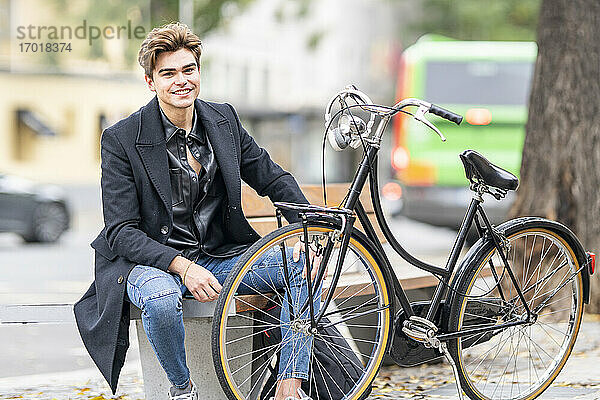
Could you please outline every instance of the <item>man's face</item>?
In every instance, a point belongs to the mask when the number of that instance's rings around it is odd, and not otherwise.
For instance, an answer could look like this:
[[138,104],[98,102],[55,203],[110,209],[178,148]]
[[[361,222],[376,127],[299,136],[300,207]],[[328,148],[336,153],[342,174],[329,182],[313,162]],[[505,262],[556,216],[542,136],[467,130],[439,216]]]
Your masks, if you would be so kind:
[[200,88],[200,75],[199,68],[192,52],[187,49],[183,48],[173,52],[164,52],[158,55],[152,77],[145,76],[145,79],[151,91],[155,91],[161,102],[176,108],[186,108],[192,105],[199,94]]

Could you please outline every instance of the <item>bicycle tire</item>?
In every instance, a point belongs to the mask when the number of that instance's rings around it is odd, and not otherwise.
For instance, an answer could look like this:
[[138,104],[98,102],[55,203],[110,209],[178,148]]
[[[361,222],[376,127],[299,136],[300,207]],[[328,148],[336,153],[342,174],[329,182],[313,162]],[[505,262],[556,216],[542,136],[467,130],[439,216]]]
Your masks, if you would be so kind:
[[[256,340],[265,330],[262,315],[264,311],[254,307],[251,316],[244,312],[233,314],[230,310],[240,304],[249,303],[241,292],[247,290],[248,280],[243,279],[256,265],[256,261],[272,250],[274,255],[282,242],[289,248],[303,233],[302,223],[295,223],[278,229],[260,239],[241,256],[224,283],[216,306],[212,332],[212,353],[216,374],[227,397],[232,400],[243,400],[249,397],[264,398],[257,393],[267,393],[270,388],[261,387],[269,379],[262,375],[276,374],[278,346],[268,351],[262,360],[265,350],[254,347],[236,350],[234,341],[244,340],[241,331],[246,330],[245,340]],[[374,247],[365,235],[355,229],[351,236],[345,261],[351,260],[343,269],[356,268],[359,272],[345,275],[344,284],[346,289],[341,289],[342,278],[338,284],[336,294],[327,311],[327,317],[343,336],[350,345],[337,350],[340,354],[351,349],[361,362],[362,374],[349,388],[343,388],[344,399],[359,400],[368,395],[373,381],[383,361],[391,336],[393,308],[393,293],[386,273],[382,269]],[[315,371],[324,373],[315,359],[313,345],[310,357],[309,387],[307,394],[314,400],[325,399],[316,392],[310,393],[314,385],[318,384]],[[310,238],[332,234],[336,229],[330,225],[310,222],[308,228]],[[373,311],[361,318],[376,318],[376,326],[359,326],[361,320],[353,316],[369,310],[371,301]],[[363,330],[361,338],[351,338],[349,331],[354,328]],[[337,258],[335,254],[330,257],[330,275]],[[314,342],[327,340],[320,336],[320,326],[315,336]],[[343,298],[344,292],[350,287],[349,293],[356,295]],[[359,283],[350,283],[349,275]],[[336,348],[328,344],[331,351],[335,352]],[[341,364],[348,361],[338,358]],[[279,330],[283,324],[279,319]],[[358,307],[352,301],[359,301]],[[328,384],[322,379],[321,385]],[[331,389],[342,390],[339,386]],[[242,368],[241,377],[237,376]],[[267,325],[267,330],[274,327]],[[343,321],[350,316],[354,318]],[[347,301],[353,304],[348,307]],[[325,297],[324,291],[321,300]]]
[[[536,398],[552,383],[563,367],[573,348],[579,329],[583,312],[583,273],[574,236],[567,236],[559,223],[539,218],[524,218],[506,222],[498,228],[507,238],[509,246],[506,259],[511,266],[528,305],[538,316],[532,324],[519,325],[449,341],[448,349],[456,364],[462,388],[471,399],[501,399],[528,400]],[[455,281],[452,297],[448,327],[450,332],[481,326],[492,326],[502,323],[516,321],[527,313],[512,283],[490,238],[486,237],[478,242],[468,258],[468,264]],[[478,293],[488,293],[484,298],[476,298]],[[495,268],[489,267],[491,260]]]

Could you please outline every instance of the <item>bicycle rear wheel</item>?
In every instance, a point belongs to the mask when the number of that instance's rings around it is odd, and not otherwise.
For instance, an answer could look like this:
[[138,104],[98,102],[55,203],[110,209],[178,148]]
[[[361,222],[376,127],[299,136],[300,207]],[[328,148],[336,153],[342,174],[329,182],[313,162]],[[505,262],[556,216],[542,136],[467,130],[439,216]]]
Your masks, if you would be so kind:
[[[579,330],[583,309],[582,275],[576,254],[567,237],[558,230],[552,230],[552,222],[540,219],[535,219],[510,226],[505,233],[508,240],[506,258],[517,280],[529,308],[535,315],[535,319],[529,323],[471,335],[449,342],[449,350],[456,362],[463,389],[471,399],[532,399],[540,395],[552,382],[560,372],[571,352]],[[526,319],[526,310],[498,253],[489,240],[478,247],[470,265],[454,287],[457,293],[452,304],[449,321],[450,332],[486,326],[490,327]]]
[[[308,311],[300,314],[302,292],[296,291],[296,298],[287,295],[295,289],[271,280],[274,270],[279,280],[288,272],[290,286],[298,283],[298,266],[288,260],[284,266],[282,249],[289,255],[293,246],[303,235],[302,225],[298,223],[280,228],[255,243],[240,259],[225,282],[216,306],[212,335],[213,360],[218,378],[229,399],[267,399],[275,393],[278,375],[290,365],[280,360],[284,357],[293,361],[305,356],[308,350],[309,368],[307,379],[303,381],[302,388],[313,399],[363,399],[370,391],[370,385],[380,367],[389,341],[392,310],[391,296],[384,273],[380,268],[369,241],[358,231],[352,234],[342,269],[343,274],[336,288],[328,288],[329,277],[313,298],[315,313],[320,310],[329,290],[335,290],[333,300],[324,311],[325,317],[312,333],[308,328]],[[339,252],[333,227],[314,223],[308,226],[309,241],[324,247],[331,243],[332,252],[327,264],[329,275],[333,273]],[[283,314],[291,306],[294,317],[287,323]],[[306,280],[302,277],[300,285],[306,285]]]

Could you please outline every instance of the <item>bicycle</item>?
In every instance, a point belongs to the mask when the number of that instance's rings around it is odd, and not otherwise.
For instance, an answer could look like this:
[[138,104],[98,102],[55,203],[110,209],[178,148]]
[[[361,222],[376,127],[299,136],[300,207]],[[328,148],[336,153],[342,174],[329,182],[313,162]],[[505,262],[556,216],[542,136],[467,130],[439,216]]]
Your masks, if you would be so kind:
[[[284,327],[308,338],[297,346],[313,345],[307,391],[310,398],[363,399],[369,395],[372,383],[387,353],[400,365],[414,365],[445,356],[452,366],[460,399],[463,391],[472,399],[533,399],[542,393],[557,376],[570,354],[578,333],[585,303],[589,301],[589,281],[595,265],[595,256],[585,251],[577,237],[565,226],[557,222],[535,217],[516,218],[493,227],[482,206],[484,194],[499,199],[518,187],[518,179],[471,149],[459,154],[473,194],[445,267],[431,265],[412,256],[397,242],[384,217],[379,196],[376,162],[386,125],[397,112],[407,113],[433,130],[444,140],[444,136],[424,115],[430,113],[457,124],[463,120],[461,116],[420,99],[405,99],[391,107],[374,104],[366,94],[351,85],[335,95],[327,105],[325,114],[327,139],[336,150],[363,145],[364,154],[345,198],[337,208],[276,202],[279,228],[258,241],[242,256],[226,281],[216,306],[212,335],[213,355],[217,374],[228,399],[259,399],[272,394],[278,356],[284,341],[267,346],[260,346],[260,338],[283,329],[278,313],[282,307],[290,307],[291,322]],[[277,262],[289,289],[292,274],[284,253],[300,239],[305,254],[315,254],[321,259],[314,276],[306,273],[307,299],[293,306],[285,302],[285,290],[253,290],[240,282],[254,269],[259,258]],[[436,276],[440,280],[430,301],[410,303],[358,198],[368,178],[377,222],[389,244],[407,262]],[[335,354],[333,361],[340,364],[336,373],[351,376],[348,365],[359,368],[359,376],[342,388],[314,354],[314,348],[319,343]],[[468,232],[473,224],[480,237],[458,264],[459,257]],[[303,221],[282,227],[283,210],[296,211]],[[334,326],[347,341],[331,344],[335,335],[322,333]],[[254,349],[240,349],[235,346],[244,338],[254,341]],[[349,328],[362,329],[362,337],[351,337]],[[304,257],[308,271],[313,271],[312,257]],[[325,386],[328,394],[320,395],[313,388]],[[326,204],[325,175],[323,171],[323,190]],[[340,111],[332,112],[335,103],[340,103]],[[358,219],[365,232],[354,227]],[[417,107],[413,115],[406,107]],[[363,323],[368,318],[376,324]]]

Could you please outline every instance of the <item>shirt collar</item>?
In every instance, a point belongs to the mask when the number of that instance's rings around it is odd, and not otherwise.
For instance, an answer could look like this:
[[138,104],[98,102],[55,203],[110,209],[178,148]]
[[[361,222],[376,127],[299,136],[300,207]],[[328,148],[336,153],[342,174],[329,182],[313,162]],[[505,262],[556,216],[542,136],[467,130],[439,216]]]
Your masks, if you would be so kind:
[[193,119],[192,130],[190,131],[189,136],[197,140],[202,145],[206,144],[206,142],[203,127],[198,121],[196,110],[194,108],[194,115]]
[[[166,141],[169,142],[172,138],[179,130],[183,131],[183,130],[174,125],[168,118],[161,108],[159,106],[161,117],[161,119],[165,133]],[[198,132],[197,125],[198,124],[195,107],[194,109],[192,127],[191,131],[189,132],[189,136],[195,138],[203,144],[205,143],[204,138],[202,134]]]

